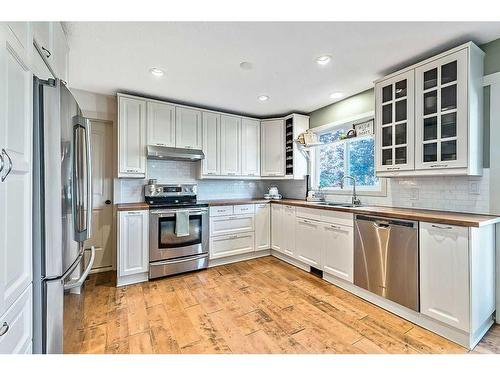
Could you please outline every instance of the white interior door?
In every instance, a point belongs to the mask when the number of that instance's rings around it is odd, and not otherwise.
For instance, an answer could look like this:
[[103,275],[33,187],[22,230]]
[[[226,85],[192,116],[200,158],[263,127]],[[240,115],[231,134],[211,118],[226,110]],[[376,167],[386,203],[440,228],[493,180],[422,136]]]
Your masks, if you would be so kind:
[[113,173],[112,167],[113,163],[112,128],[112,123],[103,121],[91,120],[92,169],[93,191],[93,220],[91,238],[85,243],[86,247],[95,246],[96,250],[96,255],[93,270],[107,270],[112,268],[114,255],[114,244],[112,212],[112,205],[113,193],[112,189]]

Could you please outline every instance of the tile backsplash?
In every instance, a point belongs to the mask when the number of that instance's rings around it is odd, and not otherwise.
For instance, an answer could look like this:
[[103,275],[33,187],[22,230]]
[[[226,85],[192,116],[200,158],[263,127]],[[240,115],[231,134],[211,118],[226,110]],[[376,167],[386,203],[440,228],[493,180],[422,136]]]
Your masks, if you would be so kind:
[[[489,213],[489,169],[483,169],[483,177],[451,176],[394,178],[387,179],[387,196],[359,196],[363,204],[371,204],[400,207],[408,207],[466,212]],[[290,198],[303,199],[306,193],[306,185],[304,180],[197,180],[199,163],[172,161],[158,161],[148,160],[148,178],[156,178],[161,183],[198,183],[198,196],[200,200],[262,197],[271,185],[277,186],[284,197]],[[143,201],[143,185],[148,181],[141,179],[115,179],[115,202],[120,203],[126,203]],[[331,194],[328,199],[338,201],[350,201],[350,195]]]

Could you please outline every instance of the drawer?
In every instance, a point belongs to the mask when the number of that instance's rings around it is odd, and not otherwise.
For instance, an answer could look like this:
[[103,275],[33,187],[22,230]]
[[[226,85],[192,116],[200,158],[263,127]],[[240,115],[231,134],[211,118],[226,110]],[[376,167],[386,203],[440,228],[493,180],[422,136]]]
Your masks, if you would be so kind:
[[[14,303],[0,319],[0,334],[6,332],[0,337],[0,354],[23,354],[27,352],[31,344],[32,336],[32,284],[30,284],[19,298]],[[3,328],[8,326],[8,330],[5,332],[5,328]]]
[[348,212],[344,212],[327,210],[321,210],[321,220],[328,223],[343,225],[353,227],[353,222],[354,218],[352,213]]
[[233,206],[233,210],[235,215],[238,214],[246,214],[253,213],[255,212],[255,208],[254,204],[247,204],[245,205],[237,205]]
[[253,213],[248,215],[236,215],[220,217],[210,217],[210,236],[215,236],[233,234],[254,231],[254,217]]
[[322,219],[322,211],[324,210],[301,207],[297,207],[296,210],[296,217],[299,217],[314,220],[321,221]]
[[230,256],[246,253],[253,252],[254,250],[254,233],[252,232],[234,235],[226,236],[211,237],[210,242],[210,259],[215,259]]
[[233,206],[229,205],[231,206],[218,206],[210,207],[210,208],[209,212],[210,216],[223,216],[232,215],[233,213]]

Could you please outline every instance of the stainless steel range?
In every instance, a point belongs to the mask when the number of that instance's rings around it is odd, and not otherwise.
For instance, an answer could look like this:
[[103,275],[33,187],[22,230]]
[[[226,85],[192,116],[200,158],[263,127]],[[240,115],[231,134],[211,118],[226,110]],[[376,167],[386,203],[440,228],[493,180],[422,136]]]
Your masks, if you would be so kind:
[[145,186],[145,201],[150,205],[149,254],[150,259],[149,278],[152,279],[200,269],[208,268],[209,233],[208,205],[197,203],[197,184],[180,184],[176,185],[164,184],[158,184],[152,179],[149,184]]

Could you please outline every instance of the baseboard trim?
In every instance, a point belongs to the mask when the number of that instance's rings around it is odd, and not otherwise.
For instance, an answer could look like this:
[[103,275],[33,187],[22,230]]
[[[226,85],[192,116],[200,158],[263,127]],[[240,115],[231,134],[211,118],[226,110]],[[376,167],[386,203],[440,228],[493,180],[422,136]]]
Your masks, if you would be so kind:
[[271,249],[256,251],[248,253],[241,254],[225,257],[213,259],[209,259],[208,268],[234,263],[242,261],[249,260],[257,258],[271,255]]

